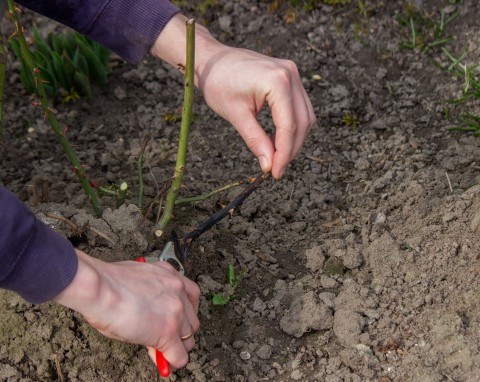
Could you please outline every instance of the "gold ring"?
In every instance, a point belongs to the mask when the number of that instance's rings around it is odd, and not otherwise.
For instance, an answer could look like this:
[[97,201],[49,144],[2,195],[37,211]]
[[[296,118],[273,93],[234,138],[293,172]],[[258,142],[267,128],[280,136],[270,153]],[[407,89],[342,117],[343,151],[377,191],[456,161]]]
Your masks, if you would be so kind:
[[185,341],[189,339],[194,336],[194,331],[192,326],[191,331],[188,335],[182,336],[180,336],[180,339],[183,341]]

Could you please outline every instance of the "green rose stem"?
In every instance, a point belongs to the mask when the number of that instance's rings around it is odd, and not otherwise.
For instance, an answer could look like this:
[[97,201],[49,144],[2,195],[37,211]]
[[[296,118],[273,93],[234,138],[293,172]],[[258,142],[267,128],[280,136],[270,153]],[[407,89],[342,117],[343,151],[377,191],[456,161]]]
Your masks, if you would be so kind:
[[234,187],[240,186],[243,182],[236,182],[229,184],[205,194],[201,195],[178,199],[176,199],[175,204],[176,205],[184,205],[207,200],[211,198],[217,194],[230,189]]
[[90,183],[80,162],[77,156],[61,128],[52,108],[49,106],[49,102],[46,93],[43,80],[40,75],[40,71],[35,63],[32,55],[28,48],[23,32],[23,27],[19,21],[18,12],[13,0],[7,0],[9,12],[11,14],[15,27],[15,31],[11,37],[16,37],[19,43],[22,56],[25,61],[28,68],[33,75],[36,86],[36,94],[40,99],[33,102],[33,105],[41,107],[44,113],[44,117],[48,120],[53,130],[60,141],[68,158],[71,163],[76,174],[88,197],[97,216],[101,218],[103,211],[101,208],[96,194]]
[[192,108],[194,92],[194,64],[195,42],[195,22],[193,18],[186,21],[187,38],[185,75],[184,86],[184,106],[182,112],[182,118],[180,130],[180,135],[174,177],[169,191],[166,198],[166,203],[161,217],[155,229],[155,237],[160,238],[163,234],[167,225],[172,217],[176,199],[179,193],[184,173],[186,159],[189,131],[190,126],[192,119]]
[[144,155],[146,148],[147,145],[150,138],[149,135],[146,135],[143,140],[142,147],[141,145],[140,151],[137,162],[137,171],[139,180],[138,201],[138,207],[140,210],[142,209],[144,192],[144,180],[143,173]]

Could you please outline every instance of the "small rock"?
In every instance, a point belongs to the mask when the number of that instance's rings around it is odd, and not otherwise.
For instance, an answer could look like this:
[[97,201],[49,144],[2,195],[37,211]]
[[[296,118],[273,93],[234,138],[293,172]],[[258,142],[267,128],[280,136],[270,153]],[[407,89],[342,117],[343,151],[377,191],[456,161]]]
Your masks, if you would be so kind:
[[374,223],[377,224],[381,224],[385,223],[386,219],[386,215],[383,213],[378,213],[375,218]]
[[334,302],[333,302],[335,298],[335,294],[330,292],[323,292],[319,294],[319,298],[324,302],[327,307],[332,308],[334,307]]
[[363,257],[359,250],[356,248],[348,247],[346,253],[343,258],[343,263],[347,269],[354,269],[359,267],[363,262]]
[[296,370],[293,370],[290,376],[293,380],[301,380],[303,377],[303,373],[298,369],[294,369]]
[[472,220],[471,225],[471,229],[474,233],[475,232],[479,229],[480,225],[480,210],[474,217]]
[[270,263],[273,264],[277,263],[277,259],[269,254],[261,251],[257,253],[258,258],[259,258],[262,260]]
[[254,300],[253,309],[254,311],[259,312],[264,312],[267,307],[265,302],[258,297]]
[[209,276],[205,275],[200,275],[198,278],[198,284],[200,288],[204,294],[213,293],[211,292],[215,293],[219,291],[223,288],[223,285],[218,282],[214,280]]
[[15,368],[7,364],[4,364],[0,366],[0,380],[5,381],[9,378],[14,378],[12,377],[19,378],[15,380],[20,380],[21,375],[19,371]]
[[300,365],[301,362],[300,359],[295,359],[292,361],[292,365],[291,366],[293,370],[298,369]]
[[338,85],[330,89],[330,93],[335,101],[338,101],[348,97],[350,93],[346,87],[342,85]]
[[310,291],[301,296],[294,299],[291,306],[280,320],[280,326],[285,332],[298,338],[302,336],[303,334],[312,330],[319,330],[330,329],[332,326],[332,312],[319,298],[313,291]]
[[225,32],[229,33],[231,32],[230,28],[232,21],[232,17],[228,15],[224,15],[220,17],[219,17],[218,21],[220,29]]
[[341,259],[337,257],[331,257],[325,262],[324,269],[324,274],[332,276],[333,275],[343,275],[345,271],[345,267],[343,263],[342,259]]
[[126,92],[125,91],[122,87],[118,86],[114,89],[114,96],[119,100],[124,100],[127,96]]
[[240,358],[243,360],[249,360],[251,357],[250,353],[246,351],[242,351],[241,353],[240,351]]
[[232,347],[235,349],[240,349],[244,347],[245,343],[243,340],[237,340],[233,342]]
[[190,362],[185,366],[187,370],[192,371],[201,369],[201,365],[197,362]]
[[336,311],[334,315],[333,330],[335,334],[344,347],[351,346],[359,342],[358,338],[365,324],[365,320],[360,314],[349,309],[341,309]]
[[247,31],[250,33],[258,32],[262,27],[264,23],[265,17],[256,17],[248,24]]
[[316,246],[312,248],[305,251],[306,265],[307,269],[308,269],[313,272],[316,272],[322,268],[325,262],[325,256],[322,251],[322,249],[320,246]]
[[220,362],[218,358],[214,358],[211,362],[210,360],[210,364],[213,368],[214,367],[218,366]]
[[270,345],[266,344],[265,344],[261,346],[260,347],[256,352],[257,356],[261,359],[266,360],[270,358],[272,354],[273,350],[273,349]]
[[306,222],[295,222],[290,225],[290,229],[294,232],[300,232],[304,231],[307,225]]
[[337,285],[337,281],[334,279],[328,276],[322,275],[320,278],[320,284],[323,288],[328,289],[332,289],[336,287]]

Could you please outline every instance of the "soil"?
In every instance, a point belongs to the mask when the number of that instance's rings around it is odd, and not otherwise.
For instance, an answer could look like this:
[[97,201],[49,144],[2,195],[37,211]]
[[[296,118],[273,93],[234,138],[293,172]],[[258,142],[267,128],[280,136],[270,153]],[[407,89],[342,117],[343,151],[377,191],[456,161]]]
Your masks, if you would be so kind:
[[[401,42],[409,40],[409,32],[397,21],[408,9],[404,2],[371,1],[368,14],[359,13],[357,1],[342,7],[317,4],[313,10],[289,11],[289,4],[243,0],[236,2],[215,2],[198,17],[221,41],[296,61],[319,120],[281,182],[268,180],[233,214],[196,240],[186,265],[187,273],[202,289],[200,316],[202,326],[188,365],[171,376],[176,381],[480,381],[479,335],[480,331],[480,240],[480,139],[470,134],[451,130],[461,113],[479,114],[478,101],[450,105],[449,100],[460,96],[463,82],[432,63],[449,64],[439,47],[426,52],[398,48]],[[58,141],[19,83],[18,66],[10,59],[5,108],[6,120],[2,139],[0,177],[3,184],[28,203],[27,184],[49,183],[49,201],[34,209],[40,217],[90,254],[109,261],[132,259],[151,252],[148,235],[153,217],[141,226],[142,215],[136,204],[138,185],[136,163],[143,137],[150,134],[145,163],[145,204],[151,201],[172,176],[179,126],[164,117],[179,114],[183,93],[182,78],[176,71],[148,57],[136,67],[114,59],[106,91],[96,90],[93,98],[57,106],[58,116],[92,180],[102,185],[125,180],[131,186],[126,205],[116,209],[111,199],[101,199],[107,210],[103,219],[96,219]],[[0,292],[0,381],[150,381],[161,380],[143,348],[107,339],[88,326],[80,315],[50,303],[33,306],[10,292]],[[231,126],[208,110],[198,93],[182,196],[198,195],[259,173],[258,163]],[[459,56],[464,48],[470,65],[480,56],[479,2],[468,1],[417,1],[423,12],[437,19],[442,8],[447,15],[459,14],[447,26],[445,34],[454,36],[447,48]],[[191,230],[217,210],[217,203],[231,200],[240,190],[234,189],[207,201],[178,208],[174,224],[179,233]],[[230,263],[242,277],[233,300],[225,306],[212,305],[212,294],[229,290],[227,275]],[[79,237],[62,222],[45,216],[45,211],[62,216],[85,228]],[[60,27],[37,16],[29,16],[46,31]],[[270,132],[272,128],[267,111],[258,117]],[[199,7],[185,6],[186,14],[195,14]],[[347,127],[345,115],[359,121]],[[92,227],[110,238],[97,236]]]

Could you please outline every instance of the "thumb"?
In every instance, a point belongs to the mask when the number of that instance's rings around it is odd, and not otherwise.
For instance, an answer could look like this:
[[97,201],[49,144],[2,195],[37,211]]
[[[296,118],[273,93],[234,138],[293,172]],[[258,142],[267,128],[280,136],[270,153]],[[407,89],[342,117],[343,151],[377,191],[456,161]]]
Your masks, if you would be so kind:
[[241,121],[233,121],[232,123],[245,142],[247,146],[257,158],[259,161],[260,166],[263,172],[270,172],[272,168],[273,157],[274,153],[274,145],[271,139],[260,125],[253,115],[246,113]]

